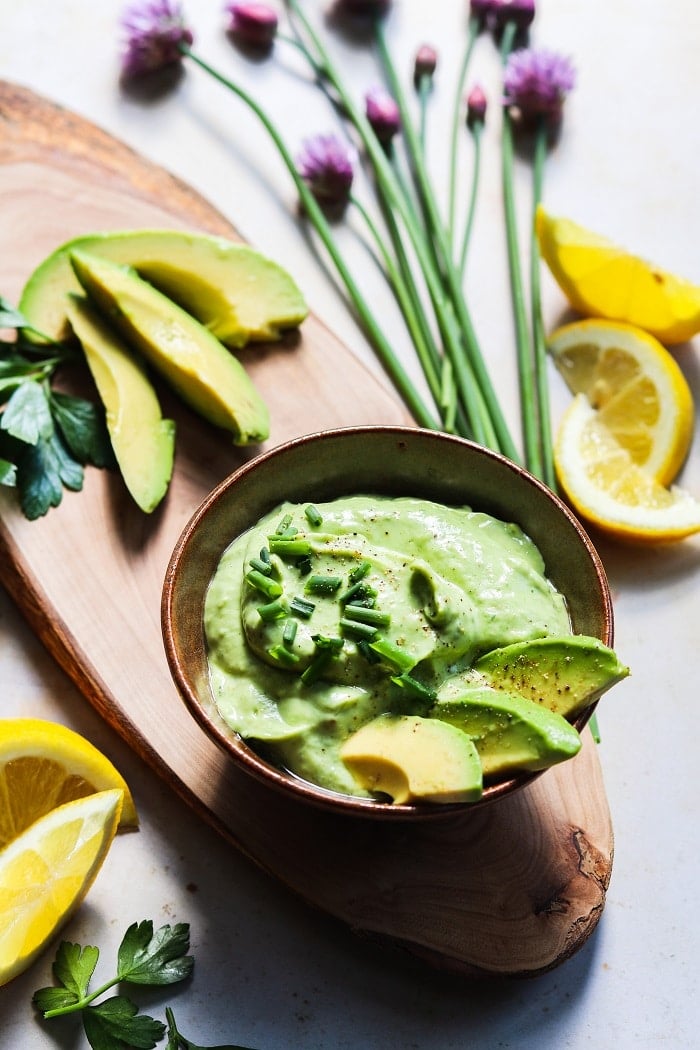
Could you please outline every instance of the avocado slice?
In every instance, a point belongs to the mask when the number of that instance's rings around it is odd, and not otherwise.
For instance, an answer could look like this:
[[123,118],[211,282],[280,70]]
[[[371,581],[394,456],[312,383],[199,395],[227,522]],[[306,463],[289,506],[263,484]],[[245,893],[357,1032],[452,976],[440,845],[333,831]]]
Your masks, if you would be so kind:
[[484,777],[521,770],[539,771],[575,756],[581,748],[581,739],[575,728],[563,717],[538,704],[519,696],[463,679],[449,679],[438,695],[438,700],[429,714],[460,729],[471,738],[481,759]]
[[139,507],[146,513],[151,513],[161,501],[167,490],[173,470],[175,422],[163,418],[157,397],[142,363],[103,320],[83,297],[71,297],[66,306],[67,315],[74,333],[82,345],[89,368],[104,406],[108,431],[119,468],[128,490]]
[[236,444],[241,445],[264,440],[269,434],[268,410],[242,365],[204,326],[130,269],[84,252],[73,252],[70,257],[75,274],[88,296],[105,318],[118,329],[127,342],[143,356],[193,409],[210,422],[232,433]]
[[565,717],[573,716],[592,703],[615,684],[629,675],[629,668],[622,663],[613,651],[596,638],[583,635],[573,635],[565,637],[547,637],[516,643],[484,653],[474,664],[474,669],[482,675],[493,688],[515,692]]
[[297,327],[308,314],[308,308],[301,292],[291,276],[284,268],[247,245],[232,242],[222,238],[170,230],[137,230],[85,235],[64,243],[43,261],[28,278],[21,296],[19,308],[37,329],[58,342],[69,336],[65,306],[67,292],[81,291],[70,262],[72,252],[81,251],[133,268],[144,278],[198,319],[222,342],[237,349],[252,341],[279,340],[284,330]]
[[407,715],[402,716],[382,715],[365,725],[349,737],[340,750],[341,759],[365,790],[387,794],[398,804],[415,801],[435,803],[453,803],[477,801],[482,795],[482,767],[477,750],[467,735],[453,726],[436,719]]

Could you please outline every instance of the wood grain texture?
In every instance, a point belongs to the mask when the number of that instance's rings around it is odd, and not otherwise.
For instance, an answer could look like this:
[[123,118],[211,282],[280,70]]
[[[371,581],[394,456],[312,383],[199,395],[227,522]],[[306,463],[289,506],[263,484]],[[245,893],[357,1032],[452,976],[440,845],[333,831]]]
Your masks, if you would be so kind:
[[[304,809],[280,798],[238,770],[204,735],[179,700],[166,666],[160,631],[160,591],[169,555],[182,528],[204,495],[255,450],[240,451],[218,437],[163,392],[163,407],[178,423],[176,470],[167,500],[150,518],[136,510],[117,476],[88,469],[83,493],[65,495],[61,506],[37,522],[25,522],[7,491],[0,494],[0,552],[2,581],[46,646],[96,708],[181,797],[249,857],[308,901],[362,934],[420,956],[432,966],[466,975],[534,975],[559,965],[584,943],[600,918],[612,866],[613,834],[598,758],[588,732],[578,758],[547,773],[517,795],[461,817],[386,828]],[[85,121],[14,85],[0,83],[0,290],[15,300],[29,272],[59,243],[85,232],[141,227],[191,228],[236,238],[228,222],[192,190]],[[297,340],[244,353],[242,358],[270,407],[274,430],[268,445],[329,426],[407,422],[404,408],[315,317],[307,319]],[[345,397],[333,396],[341,382]]]

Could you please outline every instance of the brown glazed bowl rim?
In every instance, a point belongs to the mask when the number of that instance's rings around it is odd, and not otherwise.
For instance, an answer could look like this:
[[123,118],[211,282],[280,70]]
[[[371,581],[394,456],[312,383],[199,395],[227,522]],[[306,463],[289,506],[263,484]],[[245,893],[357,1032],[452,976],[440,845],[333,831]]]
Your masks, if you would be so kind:
[[[443,804],[393,804],[358,798],[328,791],[284,772],[264,760],[222,721],[215,707],[206,672],[206,647],[203,628],[203,604],[206,588],[221,555],[234,538],[283,501],[314,502],[350,494],[412,495],[475,508],[518,523],[541,549],[547,574],[568,600],[576,633],[593,634],[610,647],[613,642],[613,610],[607,579],[600,557],[580,522],[563,501],[543,483],[506,457],[459,437],[416,427],[374,425],[348,427],[314,432],[273,447],[240,466],[205,497],[184,528],[172,552],[164,580],[161,608],[162,635],[170,673],[186,706],[200,727],[242,770],[285,795],[338,814],[388,820],[421,820],[474,810],[505,797],[528,784],[543,773],[521,773],[486,786],[478,802]],[[228,511],[242,516],[247,525],[218,536],[217,521],[224,515],[228,521]],[[357,454],[370,441],[386,453],[373,463]],[[376,484],[347,483],[348,470],[376,478]],[[292,472],[302,459],[316,468],[301,481]],[[581,732],[596,707],[594,702],[573,721]],[[241,507],[238,490],[258,504],[251,513]],[[333,454],[347,458],[344,475],[334,463]],[[476,468],[467,481],[462,478],[461,469]],[[440,473],[446,458],[455,469]],[[519,499],[521,503],[508,515],[504,510]],[[490,497],[478,496],[478,489],[485,485]],[[583,623],[577,622],[578,607],[582,608]],[[466,498],[468,490],[477,494],[477,500]],[[183,614],[187,601],[191,607],[189,616]]]

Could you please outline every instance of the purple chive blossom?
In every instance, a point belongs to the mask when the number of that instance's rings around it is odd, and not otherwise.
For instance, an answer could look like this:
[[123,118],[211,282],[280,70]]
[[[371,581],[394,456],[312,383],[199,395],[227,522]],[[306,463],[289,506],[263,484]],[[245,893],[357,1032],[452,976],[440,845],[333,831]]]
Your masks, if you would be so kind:
[[438,59],[437,53],[434,48],[426,44],[419,47],[415,57],[414,68],[414,82],[418,85],[423,77],[432,78],[436,68]]
[[472,128],[475,124],[484,122],[487,108],[487,98],[482,88],[478,84],[473,86],[467,97],[467,125]]
[[480,24],[483,26],[490,20],[495,11],[500,5],[500,0],[471,0],[470,5],[470,16],[479,20]]
[[521,49],[512,52],[507,61],[504,76],[504,105],[518,108],[523,120],[528,122],[543,117],[552,125],[559,121],[566,95],[573,89],[575,82],[575,70],[569,58],[547,50]]
[[535,15],[535,0],[491,0],[491,15],[496,29],[501,29],[509,22],[514,22],[520,32],[526,30],[533,22]]
[[249,46],[263,49],[272,47],[277,31],[278,25],[278,16],[274,9],[267,4],[259,2],[231,2],[226,5],[225,12],[230,16],[229,33],[242,43]]
[[185,23],[180,3],[175,0],[144,0],[128,5],[120,21],[126,38],[122,59],[122,69],[125,76],[132,77],[157,71],[165,67],[179,64],[182,60],[181,45],[190,46],[193,42],[193,34]]
[[374,19],[383,17],[388,11],[391,5],[391,0],[336,0],[335,7],[335,12],[342,16],[355,17],[359,17],[367,19]]
[[297,161],[299,172],[320,205],[325,208],[335,211],[342,211],[348,201],[354,176],[352,151],[334,134],[316,136],[306,140]]
[[400,129],[401,125],[401,119],[398,105],[394,98],[382,87],[375,87],[366,94],[365,101],[367,118],[381,144],[387,146]]

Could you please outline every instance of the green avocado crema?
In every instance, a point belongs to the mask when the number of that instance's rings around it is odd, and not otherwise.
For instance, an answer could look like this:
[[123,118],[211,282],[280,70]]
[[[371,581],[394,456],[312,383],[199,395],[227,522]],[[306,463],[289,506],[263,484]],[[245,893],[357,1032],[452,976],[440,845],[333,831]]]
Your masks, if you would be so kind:
[[295,775],[327,789],[358,796],[368,795],[339,758],[342,743],[363,725],[382,714],[427,714],[439,689],[451,678],[465,672],[480,655],[498,647],[545,636],[572,634],[565,601],[548,580],[540,552],[519,527],[465,507],[450,507],[411,497],[392,498],[357,495],[314,506],[283,504],[232,543],[223,555],[208,590],[204,611],[212,691],[219,711],[226,723],[268,758]]

